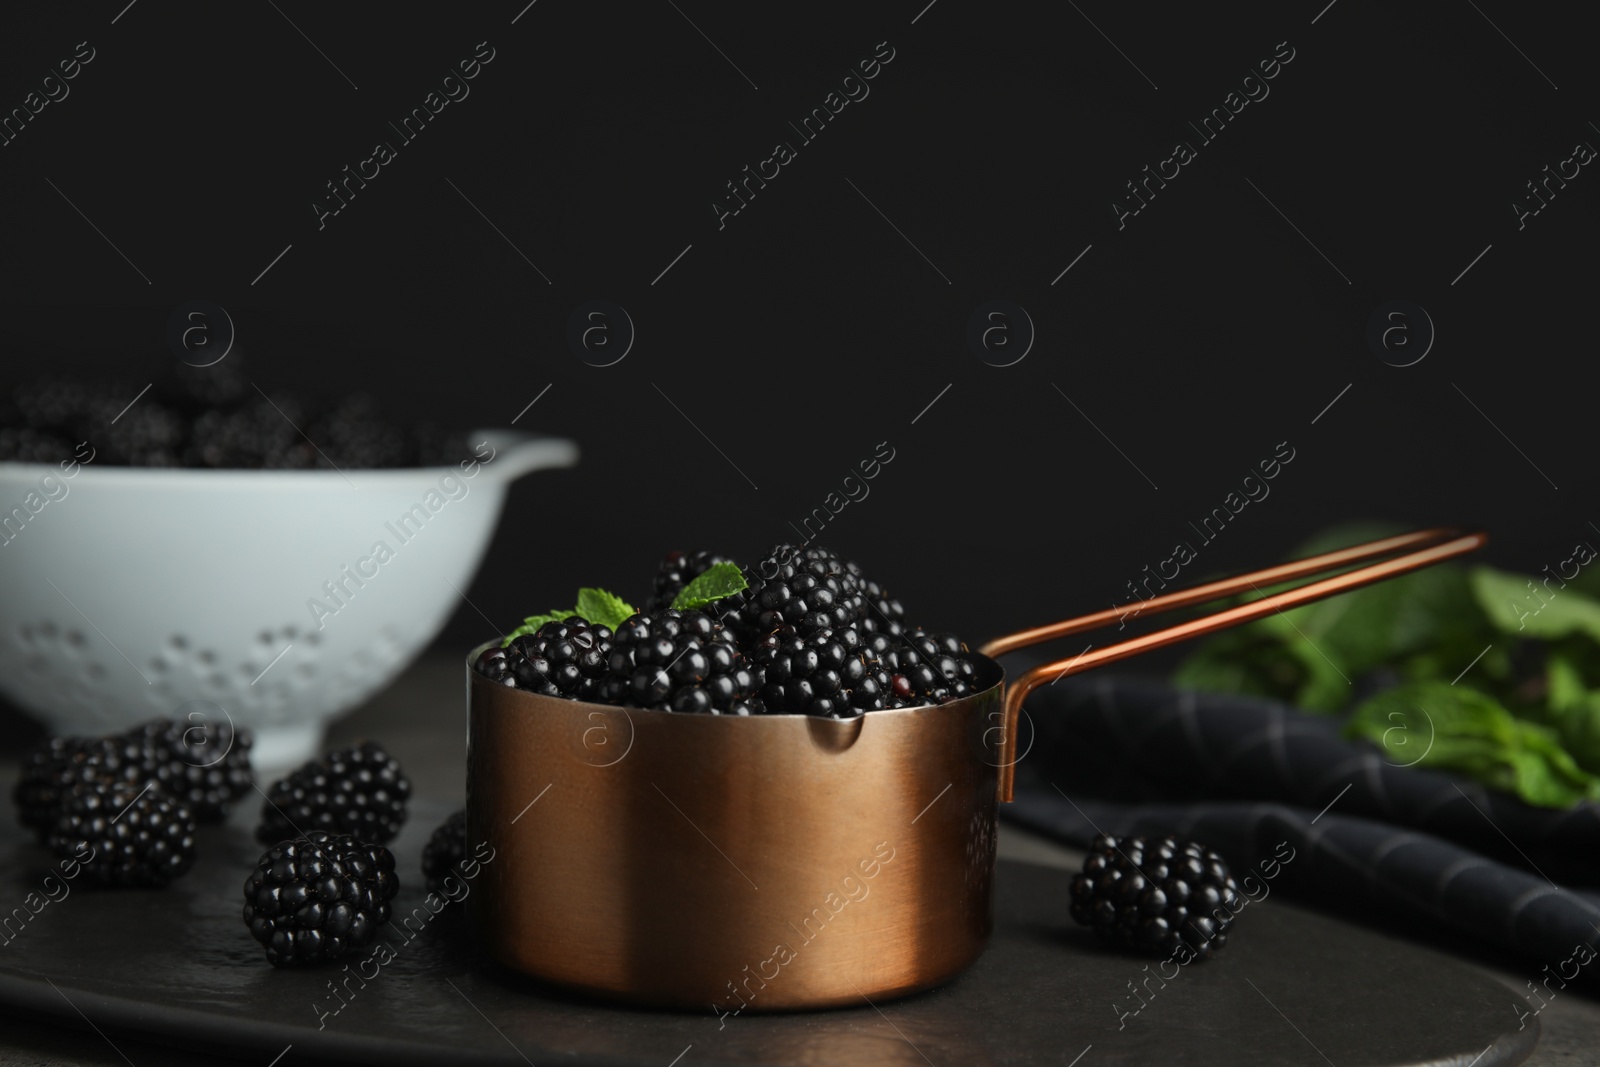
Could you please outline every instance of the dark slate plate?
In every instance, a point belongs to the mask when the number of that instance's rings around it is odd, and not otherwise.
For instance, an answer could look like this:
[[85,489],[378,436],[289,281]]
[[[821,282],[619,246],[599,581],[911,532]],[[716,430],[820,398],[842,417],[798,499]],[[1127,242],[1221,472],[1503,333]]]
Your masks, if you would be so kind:
[[[178,1044],[267,1063],[293,1045],[281,1067],[307,1056],[390,1066],[447,1062],[467,1064],[839,1064],[1268,1064],[1272,1063],[1512,1065],[1532,1053],[1538,1021],[1517,1032],[1511,992],[1437,954],[1273,899],[1245,909],[1227,950],[1214,962],[1187,966],[1164,987],[1150,978],[1138,1015],[1132,989],[1157,969],[1100,949],[1089,934],[1065,920],[1066,871],[1004,862],[998,876],[997,931],[990,950],[967,974],[933,993],[856,1009],[784,1015],[727,1017],[634,1010],[567,995],[485,963],[465,944],[458,917],[447,910],[406,943],[390,931],[398,956],[362,988],[355,977],[342,1010],[328,985],[341,971],[275,971],[267,965],[239,919],[242,880],[259,852],[247,833],[252,811],[202,833],[202,860],[188,876],[165,891],[95,891],[81,884],[26,923],[0,951],[0,1004],[14,1011],[44,1014],[81,1029],[85,1018],[106,1035]],[[40,887],[50,858],[9,821],[0,832],[0,906],[5,914]],[[427,834],[448,810],[421,803],[395,848],[405,886],[396,902],[401,915],[422,903],[419,855]]]

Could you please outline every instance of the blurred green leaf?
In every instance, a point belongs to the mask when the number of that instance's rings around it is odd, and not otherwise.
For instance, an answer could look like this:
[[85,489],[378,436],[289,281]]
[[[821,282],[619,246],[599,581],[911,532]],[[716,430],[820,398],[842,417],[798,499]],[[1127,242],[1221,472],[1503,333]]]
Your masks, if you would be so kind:
[[1580,633],[1600,643],[1600,602],[1571,587],[1549,586],[1539,580],[1480,566],[1472,569],[1470,579],[1473,594],[1482,611],[1497,628],[1507,635],[1531,638],[1554,639]]
[[1467,686],[1435,680],[1406,683],[1370,698],[1357,707],[1345,729],[1346,737],[1364,738],[1381,747],[1395,766],[1421,766],[1460,771],[1492,786],[1512,792],[1528,803],[1548,807],[1568,807],[1582,799],[1600,796],[1600,779],[1584,771],[1563,747],[1553,730],[1517,718],[1494,697]]

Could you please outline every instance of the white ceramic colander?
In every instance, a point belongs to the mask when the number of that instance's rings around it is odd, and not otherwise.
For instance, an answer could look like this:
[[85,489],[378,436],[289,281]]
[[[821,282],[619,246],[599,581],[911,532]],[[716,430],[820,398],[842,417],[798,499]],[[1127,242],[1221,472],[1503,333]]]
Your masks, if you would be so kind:
[[347,471],[235,471],[147,469],[76,464],[0,463],[0,691],[60,734],[104,734],[158,716],[227,719],[254,732],[257,768],[282,768],[314,755],[327,720],[362,701],[396,675],[437,632],[459,604],[490,540],[510,481],[533,470],[573,465],[579,453],[571,441],[484,430],[471,436],[476,454],[451,467]]

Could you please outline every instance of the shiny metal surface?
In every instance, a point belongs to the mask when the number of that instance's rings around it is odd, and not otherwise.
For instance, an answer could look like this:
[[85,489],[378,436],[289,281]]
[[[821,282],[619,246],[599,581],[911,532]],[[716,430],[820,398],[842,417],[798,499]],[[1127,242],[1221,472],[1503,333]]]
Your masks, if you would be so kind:
[[468,836],[496,850],[466,908],[477,941],[500,962],[553,982],[638,1003],[729,1012],[838,1005],[926,989],[958,973],[980,955],[991,931],[1001,671],[986,659],[987,689],[944,706],[877,712],[846,722],[794,715],[728,718],[592,705],[507,689],[469,668]]
[[[1405,554],[1124,641],[1087,650],[1079,655],[1038,666],[1019,677],[1006,691],[1003,727],[998,736],[1000,755],[999,800],[1012,801],[1017,736],[1022,704],[1032,690],[1062,677],[1247,622],[1473,552],[1487,543],[1487,535],[1439,528],[1384,539],[1229,578],[1145,601],[1141,610],[1156,613],[1251,590],[1260,593],[1261,586],[1318,573],[1415,545],[1429,545]],[[1100,612],[992,641],[983,650],[994,654],[1067,634],[1081,632],[1108,624],[1118,612]]]
[[[619,708],[546,697],[493,683],[467,665],[469,718],[467,810],[469,846],[486,842],[496,854],[467,903],[468,920],[479,944],[501,963],[552,982],[629,1002],[732,1013],[842,1005],[930,988],[957,974],[981,954],[991,931],[996,808],[1011,797],[1018,715],[1028,691],[1058,678],[1462,555],[1485,544],[1485,535],[1437,529],[1377,541],[1153,598],[1141,611],[1167,611],[1412,548],[1403,555],[1036,668],[1006,689],[999,664],[980,654],[982,691],[942,706],[874,712],[849,722],[790,714],[739,718]],[[1104,625],[1118,612],[1099,612],[997,639],[983,649],[993,654]]]

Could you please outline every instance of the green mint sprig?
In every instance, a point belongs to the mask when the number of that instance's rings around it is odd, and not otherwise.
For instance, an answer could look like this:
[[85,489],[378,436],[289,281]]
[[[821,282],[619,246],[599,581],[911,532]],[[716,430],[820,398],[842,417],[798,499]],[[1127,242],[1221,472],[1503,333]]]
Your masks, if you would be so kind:
[[578,591],[576,607],[570,610],[553,609],[548,613],[526,617],[522,624],[504,637],[501,646],[506,647],[517,637],[534,633],[547,622],[564,620],[576,616],[594,625],[604,625],[614,631],[626,619],[637,613],[634,607],[608,591],[599,588],[585,587]]
[[714,565],[685,585],[676,596],[671,606],[677,610],[697,610],[705,607],[716,601],[748,588],[748,583],[737,564],[729,562],[723,562]]

